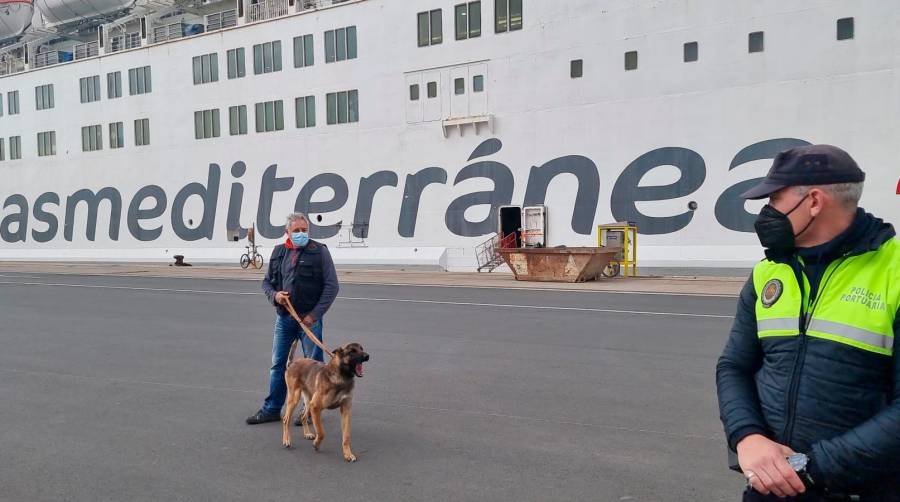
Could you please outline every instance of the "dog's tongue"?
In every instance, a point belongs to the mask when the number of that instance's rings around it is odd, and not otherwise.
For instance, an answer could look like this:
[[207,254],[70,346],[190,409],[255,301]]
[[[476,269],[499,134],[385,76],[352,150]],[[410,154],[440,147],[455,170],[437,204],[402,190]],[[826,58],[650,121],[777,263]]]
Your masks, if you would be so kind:
[[356,374],[362,376],[363,374],[363,366],[361,363],[356,365]]

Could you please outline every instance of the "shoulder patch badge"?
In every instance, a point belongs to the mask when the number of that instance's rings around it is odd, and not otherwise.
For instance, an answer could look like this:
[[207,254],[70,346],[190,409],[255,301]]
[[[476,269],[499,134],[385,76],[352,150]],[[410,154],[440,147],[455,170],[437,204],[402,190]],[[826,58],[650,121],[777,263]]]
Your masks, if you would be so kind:
[[761,293],[761,302],[764,308],[768,308],[777,302],[783,291],[783,283],[778,279],[770,279],[765,285]]

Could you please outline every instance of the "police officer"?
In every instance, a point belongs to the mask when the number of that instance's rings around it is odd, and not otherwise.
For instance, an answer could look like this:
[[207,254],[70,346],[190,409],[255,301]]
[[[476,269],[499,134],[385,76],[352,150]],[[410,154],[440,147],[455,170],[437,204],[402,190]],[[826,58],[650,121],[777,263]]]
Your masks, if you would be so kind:
[[741,470],[748,481],[744,501],[790,500],[815,501],[835,500],[900,501],[900,341],[900,243],[892,226],[858,207],[865,175],[845,151],[830,145],[809,145],[778,153],[764,181],[742,195],[746,199],[770,198],[754,224],[766,257],[756,265],[741,293],[731,333],[717,366],[717,385],[720,413],[731,451],[738,457],[732,467]]
[[322,319],[338,294],[339,286],[336,272],[330,253],[325,245],[309,239],[309,220],[303,213],[294,213],[288,216],[285,231],[287,237],[284,243],[275,247],[271,256],[268,269],[262,283],[262,289],[270,303],[275,306],[276,314],[269,384],[269,394],[258,412],[245,421],[251,425],[280,420],[281,409],[285,401],[287,391],[284,374],[291,345],[296,340],[300,340],[304,356],[323,362],[323,352],[305,334],[283,305],[289,300],[312,332],[322,341]]

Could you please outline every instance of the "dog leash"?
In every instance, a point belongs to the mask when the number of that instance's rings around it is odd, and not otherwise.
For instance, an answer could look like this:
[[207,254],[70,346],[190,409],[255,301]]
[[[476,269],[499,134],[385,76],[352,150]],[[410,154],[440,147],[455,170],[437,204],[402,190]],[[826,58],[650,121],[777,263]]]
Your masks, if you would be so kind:
[[303,330],[308,337],[320,348],[333,359],[334,355],[333,352],[324,345],[303,322],[299,315],[297,313],[289,298],[286,298],[286,307],[290,314]]

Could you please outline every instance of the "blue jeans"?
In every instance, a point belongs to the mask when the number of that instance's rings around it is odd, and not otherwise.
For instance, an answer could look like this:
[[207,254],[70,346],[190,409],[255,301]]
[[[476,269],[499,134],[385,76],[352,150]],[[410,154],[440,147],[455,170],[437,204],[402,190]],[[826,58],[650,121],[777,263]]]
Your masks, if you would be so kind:
[[[295,320],[288,315],[277,314],[275,319],[272,355],[272,365],[270,370],[269,395],[264,399],[263,412],[270,414],[280,413],[285,401],[287,389],[284,377],[287,361],[292,343],[299,338],[304,356],[324,363],[324,355],[322,351],[303,331]],[[322,341],[322,320],[317,320],[313,325],[309,326],[310,330]],[[295,360],[300,354],[295,353]]]

